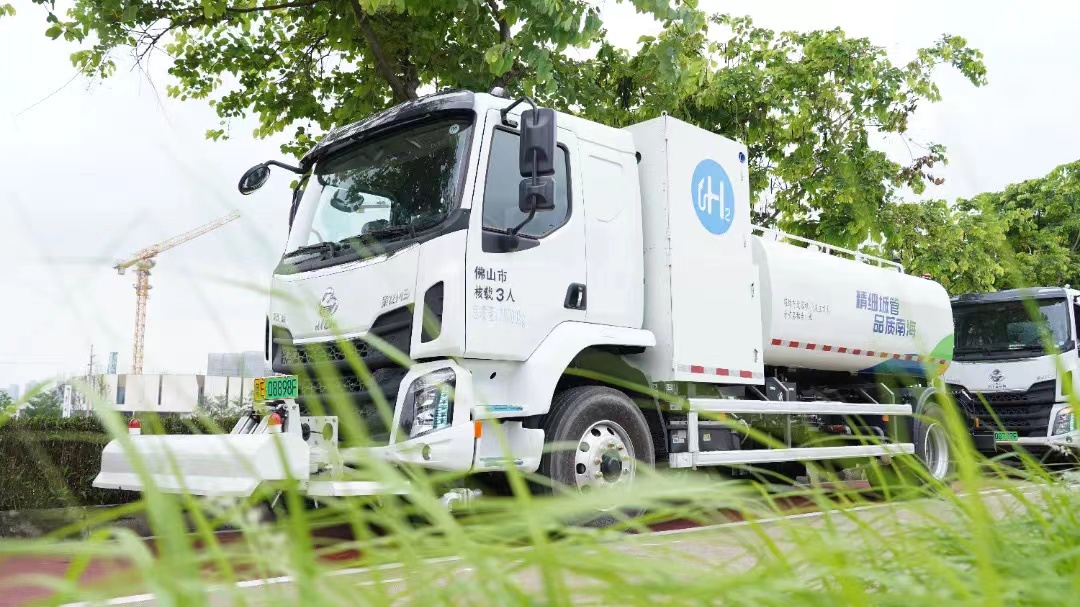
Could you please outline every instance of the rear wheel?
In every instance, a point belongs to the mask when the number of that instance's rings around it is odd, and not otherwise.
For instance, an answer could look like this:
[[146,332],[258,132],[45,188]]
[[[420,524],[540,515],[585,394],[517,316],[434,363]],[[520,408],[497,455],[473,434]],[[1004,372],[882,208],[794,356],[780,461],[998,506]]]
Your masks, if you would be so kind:
[[867,471],[868,480],[877,491],[890,498],[908,498],[927,495],[928,485],[948,481],[954,471],[953,451],[949,442],[944,420],[944,413],[939,405],[931,402],[923,407],[913,422],[914,455],[904,455],[892,458],[888,463],[874,462]]
[[[634,483],[641,467],[655,465],[655,454],[650,430],[642,412],[628,396],[614,389],[601,386],[585,386],[570,389],[557,395],[544,423],[546,450],[540,465],[540,472],[556,484],[580,491],[593,491]],[[608,526],[619,520],[613,512],[598,512],[585,523],[590,526]],[[641,508],[622,509],[623,516],[634,517],[643,513]],[[553,493],[554,487],[544,487],[545,492]]]
[[947,479],[953,472],[953,467],[952,451],[949,444],[942,409],[937,404],[932,404],[925,407],[922,414],[915,422],[915,452],[932,478],[939,481]]

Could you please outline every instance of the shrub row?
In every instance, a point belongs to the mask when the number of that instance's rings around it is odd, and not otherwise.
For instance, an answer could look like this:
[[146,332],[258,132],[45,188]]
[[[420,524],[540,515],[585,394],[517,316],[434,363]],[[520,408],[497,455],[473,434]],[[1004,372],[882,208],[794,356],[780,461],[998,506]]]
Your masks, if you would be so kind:
[[[109,438],[98,419],[91,417],[58,418],[39,417],[10,420],[0,425],[0,460],[4,469],[0,472],[0,511],[120,504],[138,499],[134,493],[93,488],[91,484],[100,470],[101,452]],[[237,418],[200,419],[157,416],[143,420],[143,433],[187,434],[229,430]]]

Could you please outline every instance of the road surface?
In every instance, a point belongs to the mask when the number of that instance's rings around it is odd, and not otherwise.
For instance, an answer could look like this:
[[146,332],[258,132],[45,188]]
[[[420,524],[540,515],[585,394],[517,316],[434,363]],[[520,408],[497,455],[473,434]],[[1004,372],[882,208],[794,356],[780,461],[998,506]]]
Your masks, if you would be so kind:
[[[688,579],[703,574],[715,574],[719,566],[729,572],[751,567],[764,549],[784,551],[794,534],[828,525],[833,527],[831,536],[835,538],[858,538],[860,534],[845,535],[845,531],[868,525],[883,535],[903,533],[929,520],[946,521],[960,516],[959,509],[970,505],[973,499],[982,498],[992,518],[1001,519],[1013,516],[1027,507],[1022,500],[1037,500],[1038,488],[1026,487],[1019,490],[990,489],[976,495],[960,495],[955,502],[943,500],[921,500],[790,515],[750,522],[737,522],[698,528],[656,532],[619,538],[608,544],[582,547],[576,556],[584,564],[595,558],[611,559],[621,553],[647,558],[649,562],[678,562]],[[319,581],[320,588],[343,597],[360,596],[377,588],[392,597],[408,591],[409,578],[416,584],[416,569],[391,564],[379,567],[341,569],[325,574]],[[255,605],[306,604],[296,582],[289,576],[251,580],[228,586],[217,586],[211,590],[211,604],[224,606],[236,604]],[[424,583],[473,574],[470,562],[461,556],[426,561],[423,568]],[[512,571],[523,591],[543,593],[542,575],[536,570],[513,568],[513,563],[506,563],[506,571]],[[153,595],[132,595],[94,605],[158,605]],[[589,580],[584,577],[569,583],[589,584]],[[77,603],[72,606],[89,607],[90,603]]]

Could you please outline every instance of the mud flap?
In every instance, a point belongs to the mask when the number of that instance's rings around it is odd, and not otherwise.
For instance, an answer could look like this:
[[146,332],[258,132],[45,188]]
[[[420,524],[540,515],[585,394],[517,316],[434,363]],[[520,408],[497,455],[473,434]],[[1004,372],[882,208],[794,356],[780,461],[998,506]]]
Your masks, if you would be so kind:
[[[129,454],[117,439],[108,443],[102,453],[101,471],[92,483],[94,487],[138,491],[143,491],[147,479],[160,491],[168,493],[189,493],[194,495],[244,497],[251,495],[263,481],[305,480],[309,478],[310,447],[298,436],[287,433],[262,433],[258,434],[138,436],[129,437],[135,452]],[[149,479],[141,476],[140,472],[148,473]],[[132,464],[139,461],[142,469]]]

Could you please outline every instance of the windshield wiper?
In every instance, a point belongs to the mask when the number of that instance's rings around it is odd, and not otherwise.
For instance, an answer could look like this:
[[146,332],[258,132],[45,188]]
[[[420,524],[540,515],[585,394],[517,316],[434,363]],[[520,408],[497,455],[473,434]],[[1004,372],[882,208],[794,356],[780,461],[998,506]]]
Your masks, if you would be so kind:
[[367,237],[378,236],[387,236],[403,234],[414,235],[414,229],[412,225],[401,225],[397,226],[390,226],[378,229],[372,230],[361,235],[357,238],[362,239]]
[[1041,344],[1026,344],[1018,346],[1009,348],[1009,351],[1013,352],[1018,351],[1040,351],[1044,350],[1044,346]]
[[297,256],[310,253],[326,253],[335,254],[344,246],[336,242],[324,241],[315,244],[302,246],[285,255],[283,259],[288,259]]

